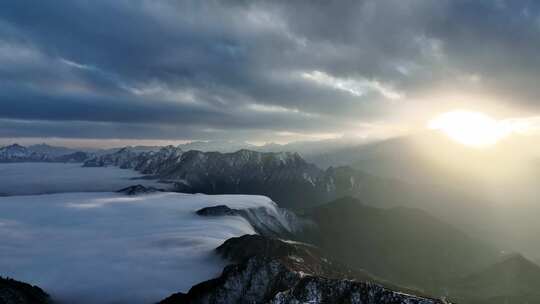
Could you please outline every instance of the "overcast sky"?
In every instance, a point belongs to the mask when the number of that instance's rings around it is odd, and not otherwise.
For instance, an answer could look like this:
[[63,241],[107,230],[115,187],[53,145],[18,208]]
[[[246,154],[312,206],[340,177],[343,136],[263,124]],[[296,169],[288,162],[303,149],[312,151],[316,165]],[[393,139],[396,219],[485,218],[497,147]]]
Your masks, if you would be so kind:
[[527,117],[536,115],[540,105],[537,99],[540,94],[540,4],[536,1],[408,1],[120,1],[17,1],[0,1],[0,139],[41,138],[153,140],[231,139],[257,142],[328,138],[337,136],[367,134],[371,136],[403,131],[438,112],[459,108],[487,111],[494,115]]

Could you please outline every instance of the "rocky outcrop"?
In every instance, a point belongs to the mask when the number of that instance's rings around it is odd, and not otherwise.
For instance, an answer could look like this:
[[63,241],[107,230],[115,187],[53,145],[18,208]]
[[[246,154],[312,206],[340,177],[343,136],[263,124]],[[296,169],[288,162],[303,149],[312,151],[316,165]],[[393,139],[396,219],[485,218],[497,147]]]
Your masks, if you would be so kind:
[[159,192],[163,192],[165,190],[157,188],[148,186],[144,186],[139,184],[135,185],[124,188],[117,191],[119,193],[121,193],[132,196],[135,195],[147,194]]
[[205,207],[195,212],[201,216],[239,216],[247,220],[257,233],[264,236],[271,237],[291,239],[294,239],[299,232],[303,230],[303,227],[310,224],[299,218],[293,213],[287,210],[279,208],[273,209],[269,209],[264,207],[241,209],[232,209],[225,205],[216,205],[218,206]]
[[202,216],[217,216],[234,215],[238,215],[239,210],[235,209],[232,209],[225,205],[215,205],[217,206],[205,207],[200,209],[196,211],[196,214]]
[[42,290],[39,287],[7,278],[0,277],[0,304],[46,304],[51,303],[48,295]]
[[307,244],[278,240],[256,235],[248,235],[230,239],[215,250],[223,257],[236,263],[226,267],[220,277],[195,285],[187,294],[179,293],[171,296],[160,303],[165,304],[196,303],[236,304],[277,303],[346,303],[379,304],[442,304],[442,301],[391,290],[376,283],[376,279],[365,272],[350,270],[323,257],[317,248]]

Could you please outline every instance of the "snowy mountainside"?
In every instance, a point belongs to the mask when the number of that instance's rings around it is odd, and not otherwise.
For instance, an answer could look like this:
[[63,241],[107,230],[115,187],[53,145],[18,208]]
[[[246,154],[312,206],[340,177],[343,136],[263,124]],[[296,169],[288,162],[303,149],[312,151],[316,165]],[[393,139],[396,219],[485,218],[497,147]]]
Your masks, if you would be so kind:
[[115,153],[96,157],[85,162],[84,166],[117,166],[123,168],[131,168],[145,174],[149,174],[163,181],[173,184],[176,191],[188,193],[229,194],[253,194],[269,196],[282,207],[302,207],[323,203],[344,195],[352,195],[365,190],[368,184],[380,184],[377,178],[371,177],[361,172],[347,167],[322,170],[307,162],[298,153],[282,152],[260,152],[248,150],[241,150],[231,153],[205,152],[193,150],[189,151],[184,151],[176,147],[168,146],[156,152],[142,153],[136,153],[127,148],[121,150]]
[[50,158],[45,154],[31,151],[25,147],[17,144],[10,145],[0,148],[0,162],[7,162],[30,161],[46,161]]
[[66,148],[58,147],[54,147],[46,145],[42,145],[27,147],[17,144],[13,144],[8,146],[0,147],[0,163],[25,162],[66,162],[64,163],[83,162],[92,156],[86,152],[78,151],[73,151]]

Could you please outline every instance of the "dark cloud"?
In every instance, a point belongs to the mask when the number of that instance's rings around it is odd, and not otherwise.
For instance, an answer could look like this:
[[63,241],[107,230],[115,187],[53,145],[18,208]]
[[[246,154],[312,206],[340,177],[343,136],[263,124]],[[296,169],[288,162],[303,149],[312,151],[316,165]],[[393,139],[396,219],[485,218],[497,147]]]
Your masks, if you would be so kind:
[[220,130],[220,137],[256,139],[277,132],[315,133],[345,133],[362,123],[379,122],[415,108],[415,98],[436,89],[491,94],[517,106],[535,109],[540,90],[537,84],[540,62],[537,52],[540,42],[540,7],[536,1],[422,1],[418,0],[352,1],[70,1],[40,2],[19,0],[0,2],[0,119],[3,137],[48,137],[182,139],[210,139],[214,134],[203,130]]

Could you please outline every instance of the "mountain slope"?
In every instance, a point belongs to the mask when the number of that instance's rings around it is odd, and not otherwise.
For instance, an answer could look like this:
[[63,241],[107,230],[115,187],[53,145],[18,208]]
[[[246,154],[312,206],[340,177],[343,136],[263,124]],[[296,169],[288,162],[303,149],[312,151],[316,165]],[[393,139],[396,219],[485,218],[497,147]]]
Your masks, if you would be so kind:
[[440,292],[440,288],[455,278],[482,268],[499,257],[497,251],[491,247],[469,236],[450,225],[445,223],[418,209],[402,208],[383,209],[366,206],[353,198],[344,198],[333,202],[306,210],[303,214],[316,223],[316,230],[307,233],[307,237],[319,244],[323,250],[338,260],[350,266],[365,269],[373,274],[398,284],[420,288],[433,292]]
[[514,254],[478,272],[465,277],[456,281],[452,288],[456,292],[460,295],[460,303],[484,303],[501,304],[510,303],[515,304],[536,303],[540,303],[540,266],[518,254]]
[[352,271],[332,262],[320,255],[317,249],[309,245],[298,243],[287,242],[255,235],[248,235],[227,240],[224,244],[217,248],[217,253],[235,263],[227,266],[218,278],[201,283],[192,287],[187,294],[178,293],[162,301],[161,304],[208,303],[222,304],[295,303],[353,303],[376,304],[443,304],[443,301],[398,292],[385,288],[378,284],[359,281],[353,279],[372,280],[366,273]]

